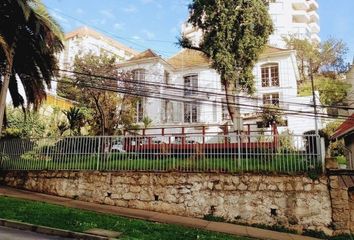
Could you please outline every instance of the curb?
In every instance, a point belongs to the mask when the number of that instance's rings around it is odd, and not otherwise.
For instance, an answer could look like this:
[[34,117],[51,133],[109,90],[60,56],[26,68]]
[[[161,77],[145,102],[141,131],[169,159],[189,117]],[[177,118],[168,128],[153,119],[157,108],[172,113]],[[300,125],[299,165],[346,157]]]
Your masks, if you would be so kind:
[[4,219],[0,219],[0,226],[2,226],[16,229],[34,232],[42,234],[57,236],[67,238],[69,238],[87,240],[107,240],[110,238],[84,233],[80,233],[71,231],[48,227],[35,225],[16,221]]

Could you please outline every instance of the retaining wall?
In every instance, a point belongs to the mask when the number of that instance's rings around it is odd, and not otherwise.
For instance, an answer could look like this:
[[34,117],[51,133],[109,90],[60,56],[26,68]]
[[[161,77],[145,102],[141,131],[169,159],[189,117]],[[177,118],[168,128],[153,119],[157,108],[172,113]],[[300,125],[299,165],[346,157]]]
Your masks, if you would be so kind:
[[185,216],[202,217],[209,214],[222,217],[226,220],[249,224],[283,225],[287,227],[299,230],[305,229],[322,230],[331,235],[332,212],[330,195],[327,184],[329,178],[323,177],[314,181],[307,177],[297,176],[277,176],[243,175],[180,173],[149,173],[85,172],[59,171],[55,172],[39,171],[14,171],[12,172],[4,172],[0,178],[0,182],[13,187],[87,201],[132,208],[142,209]]

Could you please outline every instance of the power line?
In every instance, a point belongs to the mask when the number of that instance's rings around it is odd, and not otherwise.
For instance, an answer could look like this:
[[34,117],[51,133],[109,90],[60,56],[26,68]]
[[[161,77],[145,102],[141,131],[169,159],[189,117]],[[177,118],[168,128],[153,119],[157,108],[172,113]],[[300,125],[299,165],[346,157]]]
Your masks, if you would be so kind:
[[[75,71],[68,70],[58,69],[59,71],[76,74],[91,77],[99,78],[117,81],[133,83],[134,84],[144,85],[148,86],[161,87],[161,85],[166,88],[174,90],[183,91],[183,92],[189,88],[180,88],[169,85],[168,84],[154,83],[147,81],[137,81],[126,79],[122,79],[111,77],[93,74],[91,74]],[[188,91],[194,91],[192,92],[200,93],[212,96],[221,96],[222,98],[230,96],[234,96],[234,95],[231,95],[224,93],[218,93],[214,92],[204,91],[197,89],[192,89]],[[296,105],[309,107],[313,107],[313,104],[298,103],[292,102],[283,101],[279,100],[280,103],[284,103]],[[337,106],[319,105],[316,106],[324,108],[328,107],[341,109],[354,110],[354,108]],[[255,100],[262,100],[264,99],[253,97],[235,95],[236,98],[241,98]]]
[[[112,89],[112,86],[100,87],[89,85],[82,83],[65,82],[61,81],[56,82],[61,82],[73,85],[91,88],[99,90],[108,91],[127,94],[129,95],[145,97],[150,98],[154,98],[174,101],[186,103],[190,103],[195,104],[195,103],[202,104],[218,104],[216,105],[224,104],[228,104],[225,102],[220,102],[212,101],[208,99],[194,98],[188,97],[192,100],[185,100],[185,96],[181,96],[169,94],[164,94],[153,92],[148,91],[140,89],[138,90],[139,92],[134,93],[129,90]],[[287,114],[292,114],[313,117],[313,112],[308,112],[276,108],[283,111]],[[261,109],[269,109],[268,107],[251,105],[243,104],[237,104],[237,106],[242,106],[246,109],[252,109],[250,110]],[[327,118],[332,119],[334,118],[323,114],[319,114],[323,118]],[[347,116],[340,115],[336,118],[343,118],[347,119]],[[236,105],[235,103],[231,105]]]

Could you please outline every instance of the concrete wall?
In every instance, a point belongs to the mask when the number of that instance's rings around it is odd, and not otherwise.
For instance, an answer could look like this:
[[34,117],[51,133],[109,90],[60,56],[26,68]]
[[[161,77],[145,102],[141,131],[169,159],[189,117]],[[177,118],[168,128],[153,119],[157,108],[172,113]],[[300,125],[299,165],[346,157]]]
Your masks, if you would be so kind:
[[300,176],[273,176],[245,175],[239,176],[214,174],[158,173],[128,173],[106,172],[48,172],[44,171],[22,172],[4,172],[0,180],[4,184],[19,188],[71,198],[77,198],[81,200],[125,207],[149,210],[179,215],[199,217],[212,213],[216,216],[221,216],[229,221],[251,224],[283,225],[287,227],[299,230],[306,229],[322,230],[331,234],[329,227],[332,222],[332,214],[330,194],[327,185],[328,178],[324,177],[314,181],[309,178]]

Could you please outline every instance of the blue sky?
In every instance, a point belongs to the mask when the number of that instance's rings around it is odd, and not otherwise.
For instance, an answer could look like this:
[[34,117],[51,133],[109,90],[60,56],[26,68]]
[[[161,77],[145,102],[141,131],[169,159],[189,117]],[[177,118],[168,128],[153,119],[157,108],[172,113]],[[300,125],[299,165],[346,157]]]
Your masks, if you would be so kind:
[[[175,43],[180,31],[180,26],[187,17],[188,13],[187,6],[190,0],[43,0],[50,12],[59,22],[66,32],[74,29],[80,26],[85,25],[100,31],[137,50],[141,51],[149,48],[153,49],[158,53],[164,56],[170,56],[177,52],[178,48]],[[350,50],[347,59],[351,61],[354,55],[354,17],[352,16],[354,12],[354,0],[318,0],[320,7],[319,12],[321,20],[321,38],[326,39],[332,36],[338,38],[342,39],[347,43]]]

